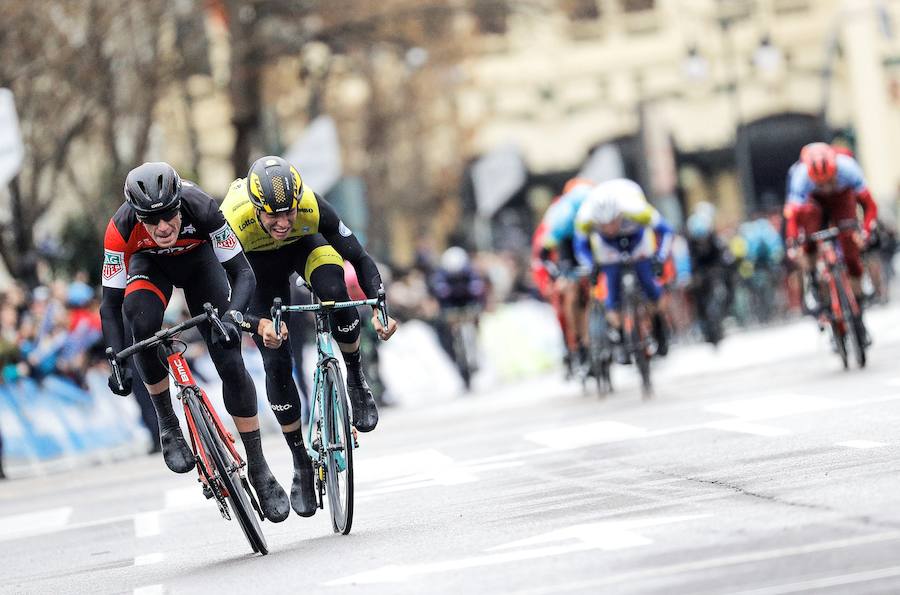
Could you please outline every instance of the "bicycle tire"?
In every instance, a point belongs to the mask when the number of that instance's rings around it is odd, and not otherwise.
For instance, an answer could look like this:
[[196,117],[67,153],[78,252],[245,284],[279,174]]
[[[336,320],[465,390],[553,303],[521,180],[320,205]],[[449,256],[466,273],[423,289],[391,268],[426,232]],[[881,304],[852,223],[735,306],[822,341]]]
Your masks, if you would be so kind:
[[853,347],[855,359],[859,368],[864,368],[866,364],[865,339],[864,333],[861,322],[861,317],[855,315],[852,310],[844,281],[843,275],[841,281],[837,286],[841,309],[843,318],[851,336],[851,343]]
[[590,343],[589,352],[592,373],[597,383],[598,395],[602,397],[613,391],[610,376],[610,368],[612,356],[612,350],[607,338],[605,315],[601,307],[595,303],[589,309],[589,339]]
[[629,307],[633,321],[631,332],[631,350],[633,354],[635,363],[637,365],[641,378],[642,397],[645,399],[651,398],[653,393],[650,371],[650,363],[645,344],[641,330],[642,327],[638,304],[632,300]]
[[200,397],[193,392],[183,396],[193,419],[200,440],[216,468],[218,478],[227,493],[227,498],[243,532],[254,553],[268,554],[267,543],[258,522],[237,469],[228,465],[228,460],[232,457],[223,443],[205,407],[200,405]]
[[329,510],[334,532],[346,535],[351,531],[353,515],[354,493],[353,462],[353,438],[350,425],[348,402],[345,385],[340,371],[335,362],[327,362],[325,373],[324,412],[324,432],[323,438],[326,455],[326,489],[329,501]]

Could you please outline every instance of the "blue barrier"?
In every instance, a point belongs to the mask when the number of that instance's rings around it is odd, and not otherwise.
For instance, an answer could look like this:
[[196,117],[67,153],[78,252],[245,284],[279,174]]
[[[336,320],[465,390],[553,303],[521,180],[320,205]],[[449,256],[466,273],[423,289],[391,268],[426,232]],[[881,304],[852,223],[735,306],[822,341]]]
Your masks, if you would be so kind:
[[140,429],[135,413],[136,405],[130,403],[132,411],[127,411],[126,402],[117,403],[114,396],[105,388],[105,381],[100,389],[92,384],[94,390],[90,393],[63,377],[49,376],[39,384],[30,378],[22,378],[0,385],[0,427],[4,440],[4,458],[13,465],[20,463],[38,464],[60,458],[87,455],[106,449],[129,445],[140,444],[147,431]]

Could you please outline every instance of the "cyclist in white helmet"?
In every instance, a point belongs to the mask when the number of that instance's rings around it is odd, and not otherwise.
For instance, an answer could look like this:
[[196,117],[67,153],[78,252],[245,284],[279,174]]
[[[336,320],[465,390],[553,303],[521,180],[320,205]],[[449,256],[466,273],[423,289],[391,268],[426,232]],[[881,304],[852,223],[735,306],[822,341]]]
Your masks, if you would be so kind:
[[[656,278],[670,252],[674,233],[672,228],[647,200],[640,186],[629,179],[616,179],[596,185],[581,206],[576,217],[575,254],[582,266],[597,266],[606,276],[608,288],[606,307],[611,339],[616,343],[621,343],[620,291],[621,279],[621,266],[623,255],[630,255],[642,289],[649,301],[655,305],[661,297],[661,287]],[[668,346],[664,321],[658,310],[654,310],[653,329],[659,355],[667,354]],[[619,351],[620,361],[627,360],[627,355]]]

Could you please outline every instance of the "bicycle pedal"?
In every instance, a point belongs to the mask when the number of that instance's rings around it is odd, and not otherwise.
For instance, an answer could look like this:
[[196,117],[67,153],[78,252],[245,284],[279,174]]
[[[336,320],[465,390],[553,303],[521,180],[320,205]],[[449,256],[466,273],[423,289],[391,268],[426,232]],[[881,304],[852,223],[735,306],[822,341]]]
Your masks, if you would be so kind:
[[213,492],[209,486],[205,484],[202,487],[203,494],[206,499],[212,499],[214,496]]
[[319,472],[319,480],[323,482],[325,481],[325,470],[323,466],[320,466],[318,470]]

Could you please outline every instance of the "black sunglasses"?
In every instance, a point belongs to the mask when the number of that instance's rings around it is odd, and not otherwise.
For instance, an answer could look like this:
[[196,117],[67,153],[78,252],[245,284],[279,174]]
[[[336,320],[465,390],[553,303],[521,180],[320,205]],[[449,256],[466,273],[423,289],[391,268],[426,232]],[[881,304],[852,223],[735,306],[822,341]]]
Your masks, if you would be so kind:
[[150,214],[147,215],[137,214],[137,219],[142,222],[152,225],[157,225],[162,221],[168,222],[174,219],[180,212],[180,205],[169,210],[158,213]]

